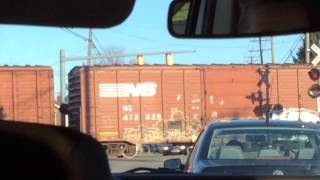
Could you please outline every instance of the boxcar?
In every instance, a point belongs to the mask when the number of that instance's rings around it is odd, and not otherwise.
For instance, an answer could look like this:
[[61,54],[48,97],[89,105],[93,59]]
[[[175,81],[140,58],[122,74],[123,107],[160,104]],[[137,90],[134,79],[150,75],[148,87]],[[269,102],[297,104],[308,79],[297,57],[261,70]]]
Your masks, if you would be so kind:
[[210,121],[237,119],[259,119],[267,116],[267,112],[275,105],[280,105],[284,108],[303,108],[315,111],[318,109],[316,100],[308,97],[307,90],[313,83],[309,78],[307,73],[311,66],[305,65],[271,65],[267,66],[255,65],[188,65],[173,66],[152,65],[148,66],[111,66],[75,67],[69,74],[69,102],[71,113],[71,126],[93,136],[106,146],[110,154],[121,154],[127,157],[135,156],[137,144],[159,144],[172,143],[187,146],[191,145],[197,137],[202,128]]
[[54,100],[53,77],[53,72],[50,67],[34,66],[2,66],[0,69],[0,82],[1,86],[0,91],[0,118],[3,120],[17,121],[35,123],[55,125],[60,123],[54,121]]

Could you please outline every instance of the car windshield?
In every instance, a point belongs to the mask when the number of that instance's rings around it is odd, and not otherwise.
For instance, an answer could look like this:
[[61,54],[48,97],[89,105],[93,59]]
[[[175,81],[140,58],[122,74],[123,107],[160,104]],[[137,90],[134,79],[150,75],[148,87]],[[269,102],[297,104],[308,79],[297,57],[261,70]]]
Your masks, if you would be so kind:
[[319,131],[284,128],[264,128],[228,128],[215,130],[212,136],[206,158],[208,160],[258,160],[313,160],[319,158]]
[[[112,173],[122,173],[142,166],[148,172],[161,168],[167,172],[196,172],[197,165],[202,164],[195,161],[195,155],[199,149],[197,139],[207,126],[213,122],[248,119],[284,121],[303,121],[309,123],[319,123],[320,102],[320,91],[318,72],[316,68],[310,79],[310,70],[315,67],[310,63],[314,58],[318,61],[317,52],[310,48],[320,46],[320,33],[299,33],[287,35],[222,39],[186,39],[173,37],[168,31],[167,25],[168,11],[171,0],[137,0],[132,13],[123,23],[111,28],[80,28],[46,27],[19,25],[0,25],[0,57],[1,61],[0,74],[0,119],[45,124],[69,128],[93,137],[103,146],[108,158]],[[247,160],[290,160],[289,164],[296,160],[312,160],[319,156],[319,131],[284,128],[247,128],[228,128],[216,130],[208,142],[208,152],[203,154],[205,160],[215,161],[240,159]],[[176,19],[185,18],[186,13],[176,14]],[[310,55],[308,61],[306,54]]]

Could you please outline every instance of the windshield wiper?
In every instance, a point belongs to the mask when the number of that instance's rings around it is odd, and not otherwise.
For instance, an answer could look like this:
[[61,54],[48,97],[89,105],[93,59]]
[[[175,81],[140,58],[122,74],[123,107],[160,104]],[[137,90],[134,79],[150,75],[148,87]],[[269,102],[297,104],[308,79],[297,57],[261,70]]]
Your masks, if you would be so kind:
[[136,168],[123,172],[126,173],[149,173],[156,174],[171,173],[182,173],[182,171],[180,170],[174,170],[166,168],[154,168],[138,167],[140,168]]

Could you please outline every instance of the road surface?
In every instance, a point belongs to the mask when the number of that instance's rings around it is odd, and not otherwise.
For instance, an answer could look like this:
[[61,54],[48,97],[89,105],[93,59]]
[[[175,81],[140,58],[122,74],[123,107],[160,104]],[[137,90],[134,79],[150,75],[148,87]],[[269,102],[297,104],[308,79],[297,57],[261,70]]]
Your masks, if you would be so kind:
[[114,173],[119,173],[136,168],[140,167],[155,168],[163,167],[163,164],[166,159],[169,159],[180,158],[183,164],[185,162],[188,156],[180,155],[163,156],[159,154],[141,154],[132,159],[119,158],[111,157],[109,159],[109,164],[111,168],[111,172]]

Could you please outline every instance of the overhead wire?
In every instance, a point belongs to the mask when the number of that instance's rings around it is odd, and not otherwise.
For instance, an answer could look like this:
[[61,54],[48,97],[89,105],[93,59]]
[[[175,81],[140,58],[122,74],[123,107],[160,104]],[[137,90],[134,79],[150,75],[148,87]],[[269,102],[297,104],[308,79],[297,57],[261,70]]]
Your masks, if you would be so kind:
[[97,44],[104,54],[105,50],[99,40],[95,34],[93,34],[93,36],[94,40],[98,43]]
[[117,30],[109,30],[112,32],[120,34],[128,37],[133,38],[140,40],[151,42],[154,42],[167,45],[173,46],[177,46],[190,47],[202,49],[236,49],[234,48],[241,49],[246,49],[246,47],[240,46],[233,46],[235,47],[229,46],[208,46],[190,45],[178,43],[171,43],[165,42],[160,40],[152,39],[147,38],[136,35],[135,35],[121,31]]
[[92,43],[92,44],[94,48],[97,52],[99,56],[102,56],[102,54],[93,42]]
[[281,62],[282,64],[287,62],[288,61],[291,56],[292,58],[292,54],[296,49],[300,43],[300,41],[304,40],[303,39],[303,35],[300,35],[294,42],[291,47],[281,60]]
[[73,56],[77,55],[81,52],[86,50],[87,48],[88,47],[83,47],[85,48],[78,49],[71,53],[71,56]]
[[62,30],[75,36],[85,41],[86,41],[90,40],[88,38],[81,35],[67,28],[61,28]]
[[[61,28],[62,30],[75,36],[87,42],[89,41],[89,38],[85,37],[84,36],[73,31],[67,28]],[[97,51],[98,55],[102,56],[102,54],[95,44],[93,40],[92,39],[92,44],[94,49]],[[94,39],[98,40],[97,38]],[[94,34],[93,36],[95,37]]]

